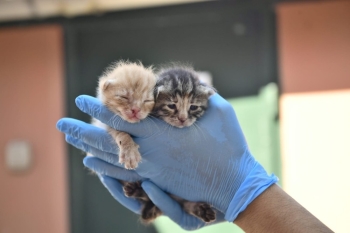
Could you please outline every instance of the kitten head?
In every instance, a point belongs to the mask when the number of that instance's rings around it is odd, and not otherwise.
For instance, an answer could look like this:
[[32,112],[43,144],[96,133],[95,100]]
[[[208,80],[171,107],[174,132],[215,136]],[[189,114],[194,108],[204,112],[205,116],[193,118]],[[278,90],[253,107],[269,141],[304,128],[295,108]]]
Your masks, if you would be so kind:
[[158,78],[155,90],[155,94],[156,102],[152,114],[162,119],[171,125],[181,128],[190,126],[200,117],[203,115],[207,107],[209,96],[215,93],[216,90],[199,82],[198,76],[192,68],[184,67],[175,67],[173,68],[165,69],[158,74]]
[[109,68],[105,74],[99,79],[98,94],[98,98],[113,112],[117,114],[125,120],[131,123],[135,123],[147,117],[152,110],[154,105],[154,95],[153,93],[156,82],[156,78],[151,67],[145,68],[141,63],[119,62]]

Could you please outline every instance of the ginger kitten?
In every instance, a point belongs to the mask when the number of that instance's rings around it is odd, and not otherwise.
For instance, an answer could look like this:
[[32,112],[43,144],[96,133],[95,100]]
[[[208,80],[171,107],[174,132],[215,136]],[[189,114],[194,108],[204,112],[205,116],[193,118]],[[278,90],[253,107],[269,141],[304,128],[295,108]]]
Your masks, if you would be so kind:
[[[99,79],[99,84],[97,90],[97,96],[109,110],[120,116],[123,119],[131,123],[136,123],[147,117],[154,107],[154,89],[156,82],[156,77],[151,67],[146,68],[140,63],[136,63],[120,61],[108,69]],[[130,135],[124,132],[118,131],[110,127],[95,119],[93,119],[92,124],[102,128],[107,129],[119,147],[119,163],[124,164],[125,168],[130,169],[135,169],[141,160],[141,156],[138,150],[138,146],[133,140]]]

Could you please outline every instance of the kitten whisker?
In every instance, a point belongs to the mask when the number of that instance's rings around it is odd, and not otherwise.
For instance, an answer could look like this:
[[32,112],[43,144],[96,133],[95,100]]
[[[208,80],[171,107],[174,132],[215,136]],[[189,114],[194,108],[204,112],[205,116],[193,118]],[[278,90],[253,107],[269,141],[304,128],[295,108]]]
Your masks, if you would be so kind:
[[[158,130],[152,130],[155,132],[159,134],[163,133],[160,131],[162,130],[159,130],[159,127],[154,120],[156,117],[155,117],[151,115],[147,118],[146,119],[151,122],[152,122],[152,125],[149,125],[150,129],[150,131],[152,131],[151,128],[156,127]],[[154,135],[149,135],[152,136]]]
[[111,125],[116,129],[118,129],[119,128],[122,121],[122,118],[121,118],[116,115],[115,115],[111,118],[111,122],[112,121],[110,125]]
[[[150,119],[149,118],[149,117],[146,118],[142,120],[146,123],[144,124],[146,128],[147,127],[145,130],[147,132],[152,132],[150,124],[152,124],[147,122],[154,122]],[[145,136],[148,137],[148,135]]]
[[117,117],[116,115],[115,117],[116,121],[115,126],[116,129],[118,129],[122,120],[122,119]]
[[[107,124],[113,126],[116,124],[114,122],[117,117],[117,115],[113,115],[113,117],[108,120]],[[105,102],[108,103],[108,101]]]
[[195,122],[193,123],[194,129],[195,130],[201,134],[202,135],[199,135],[203,137],[198,137],[199,140],[203,140],[204,139],[205,140],[206,139],[205,134],[201,128],[197,123],[198,122]]
[[108,124],[109,125],[115,126],[116,127],[115,119],[118,119],[117,115],[114,115],[113,117],[109,119]]
[[167,127],[164,131],[168,134],[166,135],[169,136],[171,131],[171,127],[173,127],[171,125],[167,125]]
[[198,139],[198,132],[197,134],[198,130],[195,124],[193,123],[189,128],[189,129],[192,135],[193,132],[193,134],[195,139]]

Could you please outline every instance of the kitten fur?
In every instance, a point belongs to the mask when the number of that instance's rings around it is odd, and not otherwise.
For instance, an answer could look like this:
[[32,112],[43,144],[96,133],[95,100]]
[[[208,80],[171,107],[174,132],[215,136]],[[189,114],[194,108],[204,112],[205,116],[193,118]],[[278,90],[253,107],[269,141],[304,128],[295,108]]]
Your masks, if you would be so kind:
[[156,102],[152,114],[153,115],[162,119],[171,125],[180,128],[191,126],[198,118],[202,116],[207,108],[209,97],[215,93],[215,89],[200,82],[198,75],[192,68],[184,66],[177,66],[175,67],[167,68],[160,71],[155,89],[155,94]]
[[[120,116],[123,119],[131,123],[136,123],[147,117],[154,107],[154,89],[156,82],[156,77],[151,67],[145,68],[140,62],[136,63],[124,61],[119,61],[107,69],[107,70],[99,79],[99,84],[97,90],[97,96],[109,110]],[[102,128],[107,129],[119,147],[119,163],[124,164],[125,168],[130,169],[135,169],[141,160],[141,156],[138,150],[138,146],[127,133],[118,131],[110,127],[95,119],[93,119],[92,124]]]
[[[207,108],[209,97],[215,93],[215,89],[200,82],[197,74],[192,68],[184,66],[174,66],[163,69],[158,73],[158,77],[155,89],[155,96],[156,100],[154,108],[151,114],[162,119],[171,125],[179,128],[188,127],[195,123],[198,118],[202,116]],[[142,188],[140,182],[134,183],[124,183],[124,192],[126,196],[139,199],[143,205],[141,212],[141,220],[145,223],[149,223],[162,214],[161,210],[154,205]],[[179,203],[186,212],[199,218],[205,222],[213,222],[216,218],[216,214],[209,204],[202,202],[193,202],[185,200],[173,195],[169,195]]]

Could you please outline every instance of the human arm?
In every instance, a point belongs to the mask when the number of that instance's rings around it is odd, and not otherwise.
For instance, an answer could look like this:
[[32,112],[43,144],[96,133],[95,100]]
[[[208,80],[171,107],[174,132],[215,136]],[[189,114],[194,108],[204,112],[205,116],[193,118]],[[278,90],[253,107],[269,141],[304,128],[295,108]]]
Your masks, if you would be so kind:
[[236,224],[246,232],[255,233],[253,232],[266,233],[276,232],[301,233],[329,233],[334,231],[331,230],[297,202],[277,185],[272,185],[248,205],[247,209],[238,215],[234,222]]

